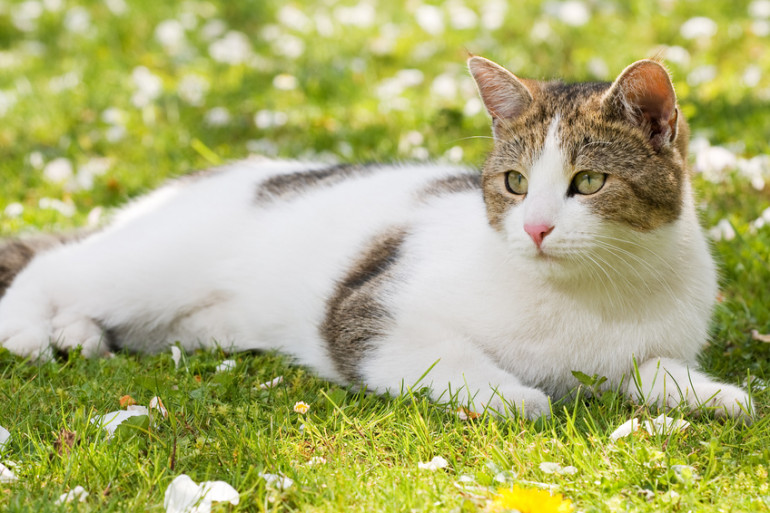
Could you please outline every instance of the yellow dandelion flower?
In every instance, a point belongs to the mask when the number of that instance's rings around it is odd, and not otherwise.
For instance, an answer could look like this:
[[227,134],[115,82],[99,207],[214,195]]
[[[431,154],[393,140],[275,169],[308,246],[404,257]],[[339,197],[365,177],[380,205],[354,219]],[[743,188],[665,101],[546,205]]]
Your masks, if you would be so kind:
[[310,406],[306,403],[302,401],[300,401],[295,403],[293,407],[293,411],[300,414],[304,414],[308,411]]
[[499,489],[490,507],[490,511],[495,512],[503,512],[514,511],[520,513],[569,513],[574,510],[571,501],[567,499],[563,499],[561,494],[551,495],[548,491],[535,489],[527,489],[514,485],[512,489]]

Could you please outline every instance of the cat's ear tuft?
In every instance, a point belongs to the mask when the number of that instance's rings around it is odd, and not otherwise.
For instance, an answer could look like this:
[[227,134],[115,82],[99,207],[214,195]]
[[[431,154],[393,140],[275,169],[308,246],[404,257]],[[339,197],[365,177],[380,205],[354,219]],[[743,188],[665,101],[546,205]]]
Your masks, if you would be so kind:
[[493,62],[481,57],[473,56],[468,61],[468,66],[471,74],[476,83],[482,100],[494,123],[503,120],[512,120],[520,116],[529,106],[533,100],[532,95],[525,85],[514,75],[509,71]]
[[674,89],[668,73],[660,63],[654,60],[641,60],[627,67],[610,87],[603,100],[603,107],[608,113],[620,116],[638,126],[646,133],[653,148],[657,151],[675,140],[677,133],[678,114]]

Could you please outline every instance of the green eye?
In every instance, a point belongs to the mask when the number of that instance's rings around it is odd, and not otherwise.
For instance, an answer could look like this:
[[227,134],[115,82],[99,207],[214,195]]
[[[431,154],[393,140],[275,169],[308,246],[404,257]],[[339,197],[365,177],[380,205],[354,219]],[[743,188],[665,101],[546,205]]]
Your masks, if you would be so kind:
[[527,193],[528,187],[528,182],[526,177],[522,173],[515,171],[508,171],[505,176],[507,189],[510,193],[518,195],[523,195]]
[[606,174],[590,171],[582,171],[575,175],[572,182],[572,189],[574,193],[585,195],[593,194],[599,191],[605,183],[607,175]]

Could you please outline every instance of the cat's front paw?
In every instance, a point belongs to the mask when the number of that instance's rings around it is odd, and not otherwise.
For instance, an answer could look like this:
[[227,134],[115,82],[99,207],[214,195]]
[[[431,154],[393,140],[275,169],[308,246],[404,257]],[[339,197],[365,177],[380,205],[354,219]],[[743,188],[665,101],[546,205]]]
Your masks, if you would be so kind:
[[704,409],[712,413],[718,417],[724,417],[741,418],[745,420],[750,420],[754,414],[754,410],[749,395],[743,390],[735,386],[716,382],[708,382],[695,384],[693,397],[688,397],[687,401],[693,409]]
[[495,414],[502,416],[506,416],[517,414],[532,420],[543,417],[550,418],[551,408],[549,397],[539,390],[521,385],[501,387],[496,388],[493,393],[486,401],[477,399],[482,395],[480,393],[477,397],[476,404],[481,404],[482,408]]
[[52,321],[53,333],[52,343],[61,350],[68,350],[80,347],[83,355],[89,357],[102,355],[108,352],[102,328],[90,318],[77,313],[66,311],[55,316]]
[[44,362],[50,360],[53,356],[53,348],[50,343],[50,337],[46,330],[38,327],[31,326],[31,327],[20,329],[0,329],[0,345],[12,353],[19,356],[35,361]]

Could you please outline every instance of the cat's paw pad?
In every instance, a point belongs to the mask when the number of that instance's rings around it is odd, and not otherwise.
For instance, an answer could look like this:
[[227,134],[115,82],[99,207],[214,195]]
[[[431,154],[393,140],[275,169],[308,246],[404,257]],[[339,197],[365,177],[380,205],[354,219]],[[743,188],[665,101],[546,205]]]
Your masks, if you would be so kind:
[[68,350],[80,347],[83,355],[88,357],[102,354],[107,352],[104,335],[102,328],[90,318],[71,312],[66,312],[56,315],[52,321],[53,333],[52,338],[54,345],[63,350]]
[[510,415],[514,413],[533,420],[543,417],[550,418],[551,408],[549,397],[541,391],[534,388],[523,386],[513,386],[511,387],[500,387],[496,389],[494,394],[487,402],[482,402],[484,407],[493,412],[503,416]]
[[44,329],[36,328],[27,328],[29,329],[9,330],[0,330],[0,345],[9,351],[14,354],[34,361],[43,362],[53,359],[53,351],[48,334]]

